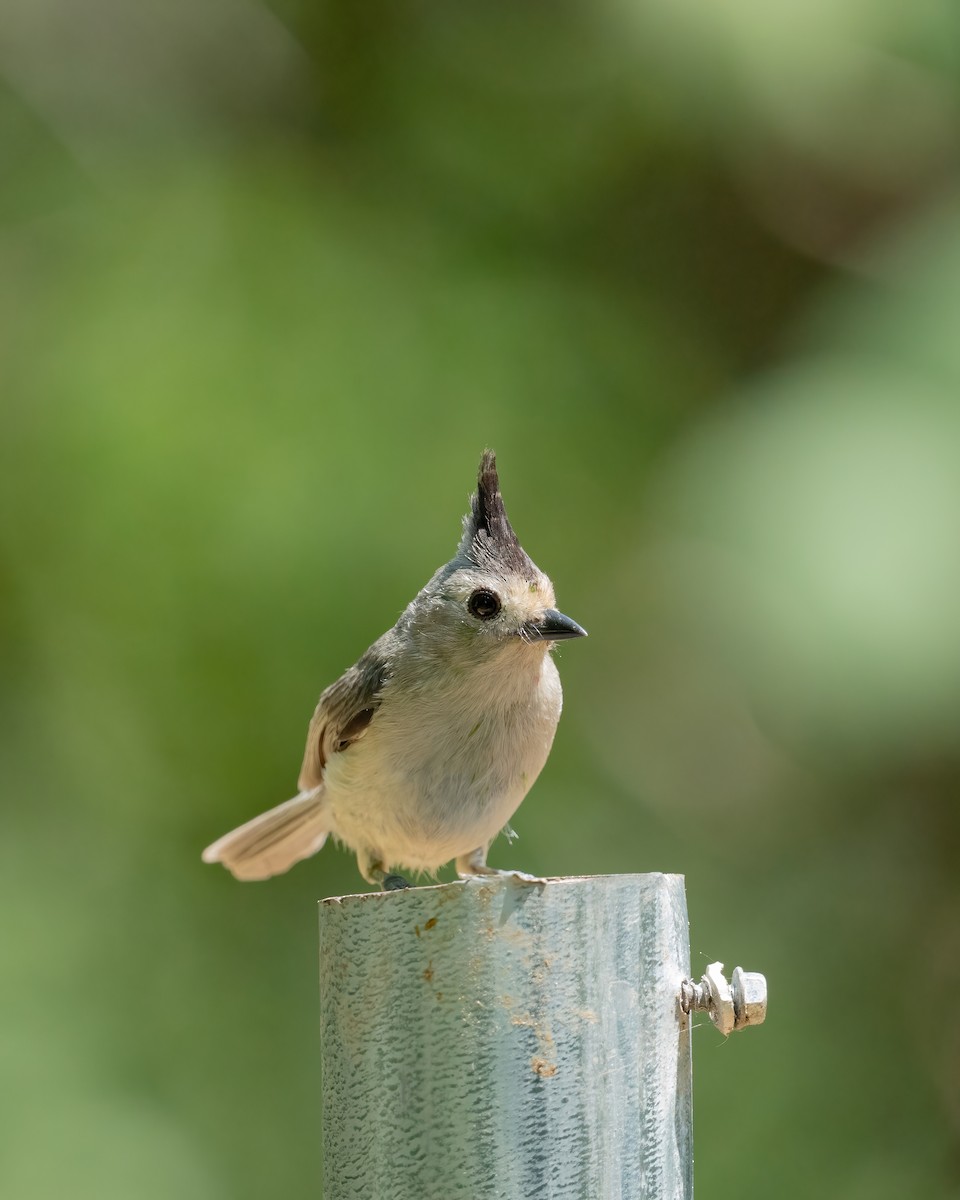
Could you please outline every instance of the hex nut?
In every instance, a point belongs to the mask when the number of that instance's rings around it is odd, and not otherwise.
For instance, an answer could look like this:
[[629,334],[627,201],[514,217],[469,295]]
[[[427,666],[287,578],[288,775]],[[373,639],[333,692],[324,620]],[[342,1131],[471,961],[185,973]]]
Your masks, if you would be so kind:
[[767,985],[765,976],[757,972],[746,972],[737,966],[732,975],[732,992],[735,1011],[735,1027],[738,1029],[763,1023],[766,1017],[767,1001]]

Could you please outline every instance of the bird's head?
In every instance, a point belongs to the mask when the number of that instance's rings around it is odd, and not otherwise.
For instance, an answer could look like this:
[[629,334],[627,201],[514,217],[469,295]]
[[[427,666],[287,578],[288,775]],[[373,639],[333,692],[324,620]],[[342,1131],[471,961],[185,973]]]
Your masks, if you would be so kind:
[[507,645],[548,648],[558,641],[585,636],[587,631],[556,609],[553,585],[523,549],[508,519],[501,494],[494,452],[485,451],[479,467],[477,487],[471,498],[471,507],[464,519],[462,538],[455,558],[437,573],[425,590],[434,623],[456,631],[462,640],[472,643],[481,654]]

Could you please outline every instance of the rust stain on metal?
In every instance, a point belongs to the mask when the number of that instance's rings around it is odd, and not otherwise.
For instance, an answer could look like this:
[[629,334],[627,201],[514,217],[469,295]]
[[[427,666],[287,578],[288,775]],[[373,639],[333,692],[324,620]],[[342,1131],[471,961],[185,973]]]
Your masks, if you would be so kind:
[[444,997],[444,993],[442,991],[438,991],[435,993],[437,1002],[442,1002]]
[[511,1019],[511,1024],[516,1027],[531,1028],[538,1042],[540,1050],[545,1054],[552,1054],[555,1048],[555,1041],[549,1028],[544,1025],[530,1014],[526,1013],[514,1015]]
[[437,924],[438,920],[436,917],[432,917],[426,921],[423,927],[425,931],[433,929]]
[[531,1067],[535,1074],[543,1078],[547,1078],[555,1076],[557,1072],[557,1066],[543,1058],[535,1055],[531,1060]]
[[432,959],[428,963],[428,967],[423,971],[422,976],[425,981],[429,983],[432,982],[434,974],[432,966]]
[[421,930],[419,925],[415,925],[414,930],[415,934],[419,939],[421,936]]
[[532,967],[531,972],[531,978],[538,987],[544,986],[552,967],[552,958],[543,958],[539,965]]
[[499,932],[500,936],[506,941],[519,947],[526,948],[532,947],[533,943],[533,939],[530,933],[522,929],[514,927],[507,927],[500,929],[494,929],[491,925],[490,932]]

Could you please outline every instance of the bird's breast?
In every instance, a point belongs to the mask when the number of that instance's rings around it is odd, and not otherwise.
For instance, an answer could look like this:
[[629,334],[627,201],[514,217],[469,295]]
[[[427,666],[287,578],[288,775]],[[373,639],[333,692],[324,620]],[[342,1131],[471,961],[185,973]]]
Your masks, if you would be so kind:
[[499,688],[483,677],[451,679],[446,686],[402,688],[402,680],[394,679],[367,733],[354,747],[331,758],[327,768],[328,792],[338,835],[350,845],[364,844],[365,835],[384,843],[376,847],[393,861],[432,868],[491,840],[509,819],[541,771],[551,747],[563,700],[557,671],[549,656],[542,656],[538,669],[518,678],[500,678]]

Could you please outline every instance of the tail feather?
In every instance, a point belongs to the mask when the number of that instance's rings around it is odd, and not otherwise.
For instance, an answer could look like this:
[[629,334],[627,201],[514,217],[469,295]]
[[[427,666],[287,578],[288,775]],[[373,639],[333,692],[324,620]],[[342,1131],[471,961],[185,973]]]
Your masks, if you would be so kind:
[[207,863],[221,862],[239,880],[262,880],[286,871],[296,863],[314,854],[323,846],[329,831],[325,826],[322,800],[323,790],[321,786],[297,796],[260,815],[217,840],[203,851],[202,860]]

